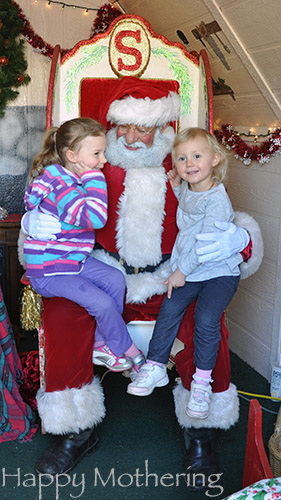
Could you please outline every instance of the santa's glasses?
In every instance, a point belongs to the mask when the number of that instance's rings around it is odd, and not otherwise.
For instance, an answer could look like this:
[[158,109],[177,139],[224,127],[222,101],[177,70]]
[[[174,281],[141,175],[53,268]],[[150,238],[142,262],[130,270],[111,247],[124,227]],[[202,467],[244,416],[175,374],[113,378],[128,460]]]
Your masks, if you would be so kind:
[[132,130],[140,137],[144,137],[152,133],[155,129],[155,127],[148,128],[146,127],[140,127],[129,124],[123,124],[118,126],[118,130],[123,134],[127,134],[130,130]]

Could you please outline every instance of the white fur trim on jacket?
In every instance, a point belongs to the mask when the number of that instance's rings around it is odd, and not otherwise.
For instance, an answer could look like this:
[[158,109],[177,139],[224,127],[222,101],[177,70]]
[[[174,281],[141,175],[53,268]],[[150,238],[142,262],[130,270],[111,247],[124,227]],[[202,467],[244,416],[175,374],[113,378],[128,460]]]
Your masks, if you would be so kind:
[[39,415],[46,432],[56,435],[82,431],[95,426],[101,422],[105,415],[104,395],[102,387],[98,377],[95,377],[92,383],[79,388],[68,388],[62,391],[46,392],[44,388],[39,389],[36,396]]
[[166,180],[166,173],[164,167],[152,167],[148,168],[133,168],[126,173],[124,184],[124,190],[119,200],[118,207],[118,217],[116,243],[120,256],[130,265],[137,267],[145,267],[148,265],[156,265],[162,260],[161,244],[162,226],[165,214],[165,196],[167,187]]
[[253,245],[252,251],[252,255],[247,261],[240,264],[241,279],[246,279],[257,271],[262,261],[264,252],[263,240],[260,228],[258,224],[253,217],[246,213],[240,212],[235,212],[234,223],[238,226],[247,229],[251,237]]
[[170,122],[177,120],[180,114],[181,104],[180,97],[174,92],[170,92],[168,96],[153,100],[148,97],[142,98],[137,98],[130,96],[123,99],[114,101],[110,106],[107,115],[107,120],[118,125],[124,123],[150,127],[157,126],[163,126]]
[[230,384],[229,389],[223,392],[217,393],[213,393],[211,397],[210,410],[209,416],[203,420],[189,417],[186,413],[186,407],[189,399],[190,391],[184,388],[181,382],[173,389],[175,407],[175,411],[179,424],[183,428],[188,428],[192,427],[197,428],[217,428],[227,430],[238,421],[239,415],[239,401],[236,386]]
[[167,292],[167,286],[162,283],[167,279],[171,273],[170,260],[167,261],[159,266],[155,272],[144,272],[137,274],[126,274],[124,269],[116,259],[103,250],[94,250],[91,254],[91,256],[105,263],[122,271],[125,277],[127,290],[126,297],[126,303],[143,303],[154,295],[160,295]]

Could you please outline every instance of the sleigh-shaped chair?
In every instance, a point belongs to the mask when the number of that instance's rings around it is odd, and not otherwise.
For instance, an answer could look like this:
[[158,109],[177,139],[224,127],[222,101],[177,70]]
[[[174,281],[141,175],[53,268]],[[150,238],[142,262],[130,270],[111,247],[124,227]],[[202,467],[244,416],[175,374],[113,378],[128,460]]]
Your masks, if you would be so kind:
[[[99,114],[100,102],[112,92],[121,77],[132,76],[143,79],[164,82],[168,89],[177,92],[181,99],[181,114],[177,123],[173,123],[176,132],[188,126],[198,126],[213,131],[213,105],[212,82],[207,54],[203,49],[200,54],[188,52],[182,44],[168,41],[164,36],[155,33],[147,21],[136,15],[122,15],[115,19],[105,33],[97,35],[91,39],[78,42],[73,49],[61,58],[60,47],[56,46],[53,57],[50,75],[47,108],[47,127],[60,125],[64,121],[80,116],[88,116],[103,122],[104,118]],[[154,321],[141,320],[133,317],[128,326],[132,339],[145,353],[153,330]],[[173,355],[183,345],[177,342],[173,350]]]

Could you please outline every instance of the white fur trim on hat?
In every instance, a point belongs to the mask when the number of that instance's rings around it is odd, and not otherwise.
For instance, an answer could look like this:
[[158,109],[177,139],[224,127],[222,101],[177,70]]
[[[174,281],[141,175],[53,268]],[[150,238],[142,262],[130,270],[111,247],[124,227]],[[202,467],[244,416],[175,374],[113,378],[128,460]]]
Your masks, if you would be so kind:
[[131,124],[150,127],[155,126],[163,126],[170,122],[175,121],[179,118],[181,106],[180,98],[176,93],[171,91],[168,96],[153,100],[148,97],[142,98],[136,98],[132,96],[129,96],[121,100],[115,100],[110,106],[107,115],[107,120],[118,125],[126,123]]

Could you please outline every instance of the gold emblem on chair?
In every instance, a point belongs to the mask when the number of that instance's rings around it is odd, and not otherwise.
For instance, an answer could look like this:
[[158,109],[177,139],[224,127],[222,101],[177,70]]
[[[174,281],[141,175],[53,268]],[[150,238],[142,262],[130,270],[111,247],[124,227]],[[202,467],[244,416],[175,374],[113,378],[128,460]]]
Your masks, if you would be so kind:
[[115,28],[112,31],[109,44],[109,61],[112,69],[118,77],[131,76],[140,77],[145,70],[149,62],[151,49],[150,46],[150,42],[144,25],[140,22],[132,21],[129,19],[125,19],[116,24]]

